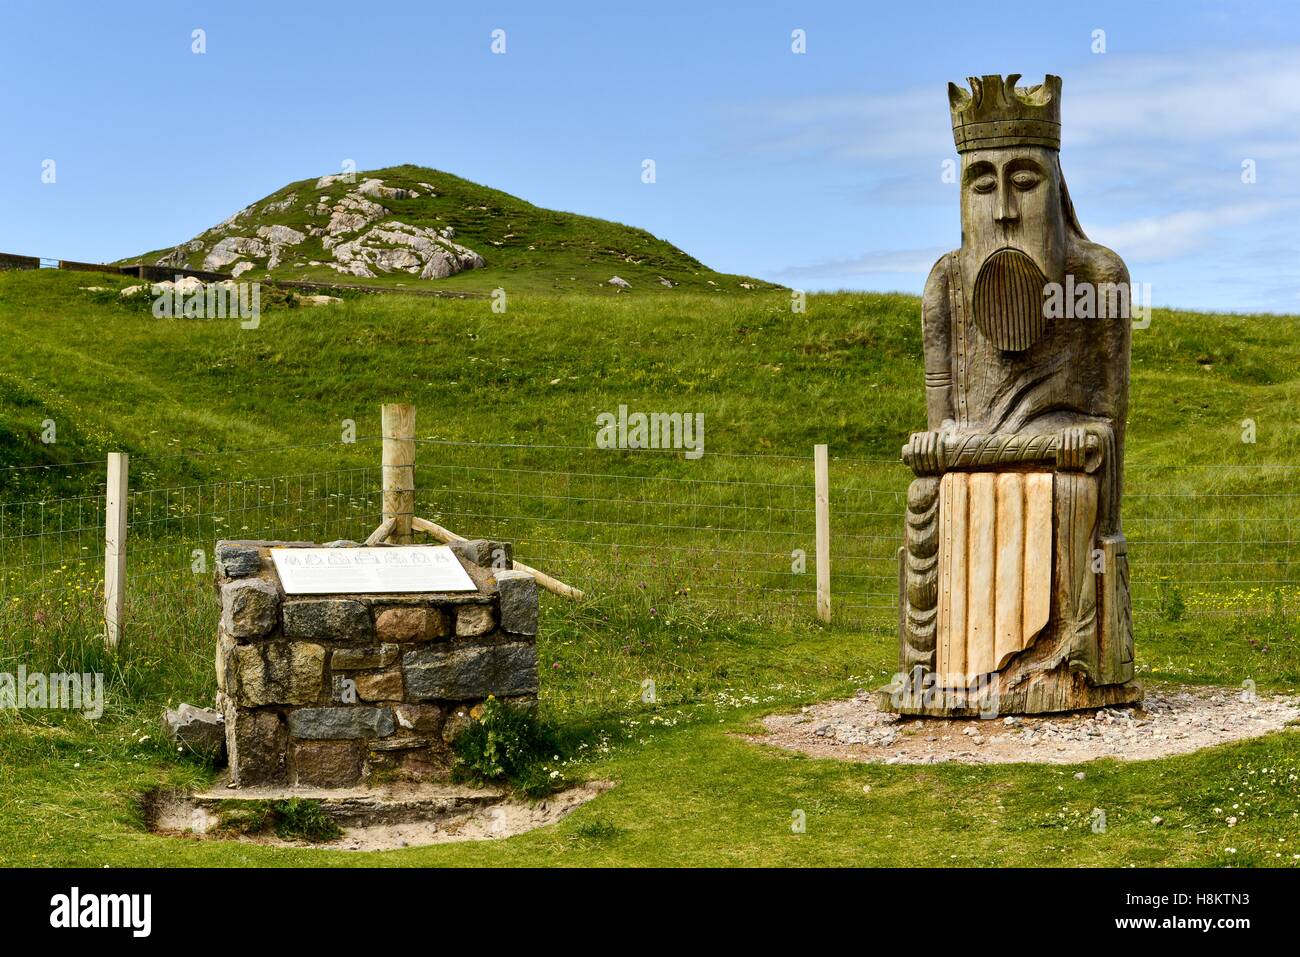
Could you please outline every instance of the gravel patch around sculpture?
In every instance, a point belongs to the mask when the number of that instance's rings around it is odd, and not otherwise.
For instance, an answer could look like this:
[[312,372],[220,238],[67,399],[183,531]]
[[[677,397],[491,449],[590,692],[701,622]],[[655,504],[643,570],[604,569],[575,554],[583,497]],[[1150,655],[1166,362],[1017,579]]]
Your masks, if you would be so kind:
[[906,718],[878,710],[875,693],[861,689],[853,699],[809,705],[797,713],[771,715],[762,720],[767,733],[745,736],[746,740],[837,760],[890,764],[934,764],[951,762],[969,764],[1023,763],[1074,764],[1105,758],[1124,760],[1157,759],[1280,731],[1300,720],[1300,697],[1264,696],[1237,689],[1193,687],[1150,688],[1140,706],[1104,708],[1094,712],[1028,716],[1004,716],[988,719]]

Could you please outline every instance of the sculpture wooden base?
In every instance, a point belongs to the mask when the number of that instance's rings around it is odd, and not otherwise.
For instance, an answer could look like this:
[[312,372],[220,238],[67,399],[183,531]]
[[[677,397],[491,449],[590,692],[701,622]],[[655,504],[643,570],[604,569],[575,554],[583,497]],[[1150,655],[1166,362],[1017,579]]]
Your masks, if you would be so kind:
[[1110,685],[1092,685],[1081,673],[1070,671],[1055,671],[1034,675],[1012,687],[1002,688],[999,675],[994,674],[968,688],[945,688],[922,681],[906,688],[901,678],[877,690],[877,704],[881,711],[903,715],[942,717],[986,717],[1055,713],[1095,709],[1109,706],[1139,704],[1142,700],[1142,686],[1136,680]]

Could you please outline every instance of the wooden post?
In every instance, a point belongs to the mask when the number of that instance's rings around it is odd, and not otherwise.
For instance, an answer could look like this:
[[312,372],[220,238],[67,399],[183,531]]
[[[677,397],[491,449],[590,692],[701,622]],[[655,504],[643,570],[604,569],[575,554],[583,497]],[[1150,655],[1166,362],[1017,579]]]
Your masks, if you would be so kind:
[[[533,576],[540,587],[560,596],[582,601],[585,595],[582,591],[557,580],[515,559],[513,563],[514,570],[522,571]],[[464,537],[430,521],[417,517],[413,520],[415,529],[429,534],[440,541],[447,544],[467,541]]]
[[830,565],[830,534],[828,480],[828,447],[824,444],[817,444],[814,449],[816,510],[816,560],[817,616],[820,621],[827,623],[831,621]]
[[393,520],[393,527],[388,539],[395,544],[408,545],[412,543],[412,522],[415,510],[415,408],[408,404],[384,404],[381,411],[382,425],[382,477],[383,487],[382,504],[384,521]]
[[114,649],[118,646],[122,631],[126,578],[126,541],[128,530],[129,459],[127,453],[109,453],[107,459],[107,480],[105,502],[105,574],[104,578],[105,616],[105,639],[109,648]]

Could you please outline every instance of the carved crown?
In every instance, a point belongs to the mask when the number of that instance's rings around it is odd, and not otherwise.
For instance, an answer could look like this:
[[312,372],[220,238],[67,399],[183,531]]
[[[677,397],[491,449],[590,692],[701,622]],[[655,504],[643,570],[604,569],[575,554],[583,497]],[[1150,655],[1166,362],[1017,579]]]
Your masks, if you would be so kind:
[[998,75],[968,78],[970,93],[950,82],[949,93],[954,138],[958,153],[979,149],[1024,145],[1036,145],[1060,150],[1060,103],[1061,77],[1047,74],[1043,83],[1032,87],[1015,87],[1021,75],[1013,73],[1004,79]]

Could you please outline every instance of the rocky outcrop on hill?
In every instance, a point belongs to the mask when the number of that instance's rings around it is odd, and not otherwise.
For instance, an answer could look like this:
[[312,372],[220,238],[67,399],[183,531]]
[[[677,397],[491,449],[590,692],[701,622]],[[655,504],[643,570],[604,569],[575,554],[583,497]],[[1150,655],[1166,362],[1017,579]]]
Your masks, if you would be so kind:
[[[226,270],[241,273],[261,267],[273,272],[297,248],[307,243],[310,255],[318,245],[331,259],[313,259],[305,265],[328,266],[340,273],[367,278],[401,271],[431,281],[487,265],[481,254],[453,240],[455,228],[418,226],[400,222],[382,202],[415,199],[423,194],[413,189],[386,186],[380,178],[366,178],[356,185],[347,173],[324,176],[316,182],[317,196],[299,203],[297,191],[277,201],[251,205],[188,243],[176,247],[156,261],[159,266],[185,267],[194,254],[202,253],[202,269],[212,271]],[[275,224],[252,226],[250,219],[294,212],[295,225]],[[339,196],[338,186],[350,187]],[[302,213],[311,221],[302,224]]]
[[259,239],[243,237],[228,237],[218,241],[204,259],[203,264],[205,270],[217,270],[239,259],[244,255],[255,258],[268,257],[268,251],[265,243]]
[[418,275],[423,279],[441,279],[467,269],[480,268],[486,264],[482,256],[470,249],[454,242],[440,231],[405,224],[394,220],[372,228],[357,239],[341,243],[333,247],[334,256],[342,265],[355,267],[359,263],[383,272],[404,271]]

